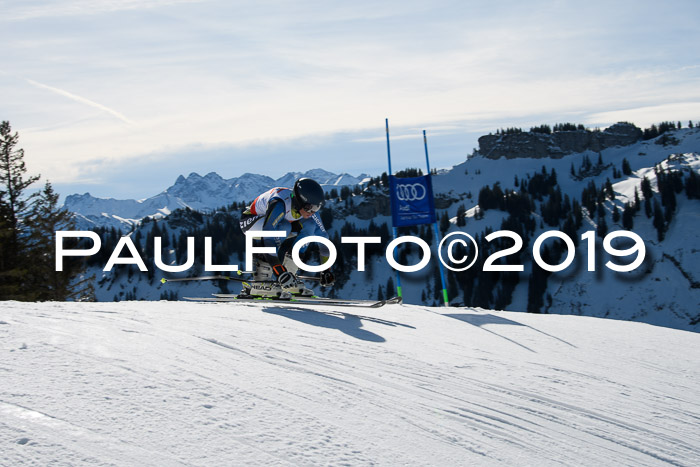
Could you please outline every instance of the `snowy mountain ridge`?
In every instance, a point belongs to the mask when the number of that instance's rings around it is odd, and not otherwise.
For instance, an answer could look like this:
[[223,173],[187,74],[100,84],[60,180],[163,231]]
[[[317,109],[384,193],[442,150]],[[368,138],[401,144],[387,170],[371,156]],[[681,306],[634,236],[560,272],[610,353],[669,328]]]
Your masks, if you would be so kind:
[[201,211],[207,211],[228,205],[234,202],[250,202],[262,192],[277,186],[291,187],[299,177],[312,177],[328,189],[345,186],[354,186],[368,177],[364,174],[356,177],[344,173],[339,175],[320,169],[315,169],[304,172],[290,172],[277,179],[263,175],[248,173],[229,179],[225,179],[213,171],[204,176],[193,172],[187,177],[179,176],[173,185],[155,196],[141,200],[124,200],[97,198],[87,193],[66,196],[64,207],[75,214],[79,228],[114,227],[127,231],[145,217],[163,218],[177,209],[188,208]]
[[[535,180],[534,175],[556,172],[557,190],[561,189],[561,197],[580,202],[583,191],[593,184],[600,189],[609,182],[610,191],[592,211],[584,207],[581,227],[569,235],[579,240],[586,231],[596,232],[603,220],[609,232],[628,229],[620,218],[626,204],[642,197],[631,230],[643,239],[646,251],[645,261],[632,273],[617,273],[604,266],[609,261],[620,264],[621,259],[604,252],[601,235],[595,234],[595,272],[587,271],[587,243],[582,241],[573,253],[575,261],[567,270],[551,275],[538,293],[543,302],[536,309],[541,312],[556,312],[638,321],[692,331],[700,331],[700,236],[700,199],[689,199],[684,190],[675,195],[675,207],[664,222],[664,239],[659,241],[655,218],[646,216],[641,185],[645,178],[649,181],[653,204],[664,200],[656,170],[682,174],[686,181],[691,173],[700,175],[700,127],[672,132],[672,137],[641,141],[631,145],[609,148],[599,153],[584,152],[553,159],[473,157],[433,176],[439,218],[446,234],[461,231],[483,238],[486,231],[498,231],[509,214],[496,208],[485,210],[479,203],[479,191],[485,187],[519,191],[523,183]],[[544,213],[551,198],[546,196],[532,205],[532,227],[520,258],[525,270],[517,276],[510,295],[494,304],[503,294],[503,283],[491,283],[478,266],[473,269],[474,278],[447,273],[447,285],[451,306],[470,305],[526,312],[535,295],[529,286],[533,271],[532,241],[544,232],[563,228],[544,223]],[[241,233],[237,226],[236,212],[198,215],[180,211],[157,222],[144,222],[132,234],[144,252],[153,247],[150,239],[156,227],[173,241],[162,250],[166,264],[184,264],[184,235],[202,235],[202,225],[216,225],[218,250],[214,263],[243,265]],[[162,284],[157,280],[164,274],[151,265],[148,273],[140,273],[132,267],[116,266],[111,273],[102,272],[106,258],[89,269],[89,274],[96,274],[96,295],[100,301],[171,298],[209,295],[214,292],[235,293],[240,288],[232,283],[227,286],[213,282]],[[344,231],[373,228],[374,236],[391,223],[387,188],[366,184],[363,191],[348,193],[346,198],[330,199],[322,211],[330,234],[340,246],[337,236]],[[395,294],[395,272],[381,255],[368,258],[366,272],[355,271],[356,259],[350,256],[335,272],[347,278],[331,290],[340,298],[376,298],[381,294]],[[405,303],[431,305],[438,304],[441,293],[440,279],[431,273],[401,274]],[[202,263],[197,263],[187,274],[206,275]],[[420,259],[414,251],[405,258],[406,264],[416,264]],[[413,234],[433,236],[429,227]],[[629,166],[629,175],[620,173],[626,162]],[[437,271],[434,253],[429,269]],[[328,289],[316,288],[319,294],[332,293]],[[476,298],[474,291],[485,292]]]

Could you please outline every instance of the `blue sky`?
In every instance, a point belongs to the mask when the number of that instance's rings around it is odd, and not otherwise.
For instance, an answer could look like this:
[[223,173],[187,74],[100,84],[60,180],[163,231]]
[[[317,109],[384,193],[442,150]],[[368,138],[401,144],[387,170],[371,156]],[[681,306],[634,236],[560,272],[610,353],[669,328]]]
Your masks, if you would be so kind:
[[401,2],[116,0],[3,0],[0,35],[0,119],[9,121],[20,137],[29,171],[50,180],[62,195],[88,191],[99,197],[140,198],[154,195],[174,182],[178,174],[217,172],[227,179],[250,171],[275,176],[319,167],[338,172],[378,174],[386,169],[384,118],[390,119],[394,169],[424,164],[421,130],[427,129],[433,167],[449,167],[461,162],[476,147],[478,136],[503,127],[573,122],[602,127],[623,119],[643,127],[662,120],[700,121],[700,2],[605,1],[576,2],[466,1]]

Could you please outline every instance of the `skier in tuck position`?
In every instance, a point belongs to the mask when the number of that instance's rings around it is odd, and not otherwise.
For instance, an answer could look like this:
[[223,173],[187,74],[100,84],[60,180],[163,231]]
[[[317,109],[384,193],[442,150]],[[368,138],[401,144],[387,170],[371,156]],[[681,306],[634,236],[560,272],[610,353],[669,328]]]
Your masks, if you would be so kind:
[[[242,295],[267,296],[290,298],[295,295],[300,296],[310,296],[314,293],[305,287],[296,277],[298,267],[291,258],[292,248],[297,241],[308,236],[329,237],[317,213],[324,202],[324,190],[315,180],[308,178],[301,178],[295,182],[293,189],[277,187],[261,194],[244,210],[240,219],[240,227],[243,232],[268,231],[285,231],[286,237],[254,237],[253,244],[257,246],[274,247],[277,254],[256,254],[254,280],[243,289]],[[335,280],[334,276],[328,269],[320,273],[320,285],[324,287],[331,286]],[[322,264],[329,258],[329,250],[325,245],[319,244]],[[308,243],[299,252],[303,261],[307,254]]]

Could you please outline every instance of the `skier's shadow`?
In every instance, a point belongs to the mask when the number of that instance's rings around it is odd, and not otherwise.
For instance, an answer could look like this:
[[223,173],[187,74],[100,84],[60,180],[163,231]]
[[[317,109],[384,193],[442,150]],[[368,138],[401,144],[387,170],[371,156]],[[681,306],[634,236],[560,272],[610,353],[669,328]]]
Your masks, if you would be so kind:
[[385,338],[363,328],[363,320],[391,326],[414,327],[400,323],[371,317],[350,314],[342,312],[314,310],[300,307],[292,307],[272,306],[274,307],[264,307],[263,312],[281,316],[310,325],[332,329],[336,329],[354,338],[371,342],[386,342]]

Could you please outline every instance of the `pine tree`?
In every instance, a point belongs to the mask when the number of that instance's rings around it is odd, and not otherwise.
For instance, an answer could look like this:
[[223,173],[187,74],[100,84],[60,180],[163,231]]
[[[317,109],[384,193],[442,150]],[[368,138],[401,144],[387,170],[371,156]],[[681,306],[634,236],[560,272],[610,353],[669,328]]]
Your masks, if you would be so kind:
[[650,180],[645,175],[642,180],[641,185],[642,194],[645,199],[651,199],[653,196],[653,192]]
[[460,204],[457,209],[457,215],[456,224],[458,227],[462,227],[466,225],[466,208],[464,204]]
[[391,297],[395,294],[399,294],[395,287],[394,282],[392,277],[390,276],[388,280],[385,288],[387,297]]
[[572,214],[569,214],[563,224],[562,228],[562,232],[568,235],[573,241],[576,246],[578,243],[578,237],[574,219]]
[[25,178],[25,174],[27,170],[23,159],[25,151],[16,148],[19,138],[17,133],[12,134],[10,123],[4,120],[0,125],[0,299],[22,299],[27,290],[28,262],[22,260],[27,250],[25,231],[26,227],[21,221],[27,214],[33,196],[25,196],[24,192],[33,183],[39,179],[38,175]]
[[622,170],[623,174],[627,175],[627,176],[631,175],[632,172],[631,167],[629,162],[625,157],[622,162]]
[[636,212],[635,208],[629,203],[626,203],[623,211],[622,220],[622,224],[624,229],[628,230],[632,230],[634,226],[634,216]]
[[665,234],[666,223],[665,223],[663,210],[657,200],[654,200],[654,213],[653,224],[657,231],[657,237],[659,242],[663,241]]
[[695,172],[691,170],[688,176],[685,181],[685,186],[686,194],[689,199],[700,199],[700,178]]
[[665,178],[662,186],[660,187],[661,191],[661,196],[662,204],[666,211],[666,222],[669,223],[671,219],[672,215],[675,210],[677,205],[677,201],[672,183]]
[[[89,279],[84,279],[76,282],[76,277],[84,272],[84,264],[82,260],[77,258],[64,258],[62,271],[56,271],[55,264],[55,252],[54,237],[56,230],[74,230],[71,213],[64,208],[58,208],[59,195],[55,192],[48,181],[33,203],[31,212],[26,219],[26,223],[29,229],[28,246],[29,269],[30,273],[29,281],[32,285],[25,298],[38,301],[49,300],[86,299],[90,300],[94,298],[94,292],[88,284]],[[67,245],[72,242],[65,238],[66,248],[73,248],[77,247],[77,241],[73,240],[73,245]]]
[[322,209],[320,215],[321,219],[326,229],[328,230],[332,228],[332,226],[334,218],[333,211],[330,209]]
[[443,290],[442,285],[441,274],[440,276],[439,268],[434,267],[432,273],[433,271],[433,281],[434,299],[439,302],[437,303],[444,302]]
[[612,215],[612,219],[614,223],[618,223],[620,220],[621,216],[617,205],[615,205],[613,211]]
[[601,216],[598,218],[598,222],[596,230],[597,234],[603,239],[606,235],[608,231],[608,227],[605,216]]
[[613,187],[611,182],[609,178],[606,181],[604,190],[606,195],[610,200],[614,200],[615,199],[615,195]]
[[439,224],[440,230],[443,236],[445,235],[451,224],[450,223],[449,217],[447,213],[447,211],[444,211],[440,218],[440,222]]

